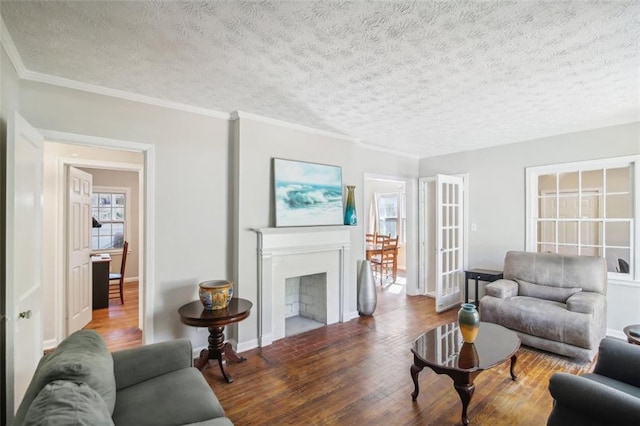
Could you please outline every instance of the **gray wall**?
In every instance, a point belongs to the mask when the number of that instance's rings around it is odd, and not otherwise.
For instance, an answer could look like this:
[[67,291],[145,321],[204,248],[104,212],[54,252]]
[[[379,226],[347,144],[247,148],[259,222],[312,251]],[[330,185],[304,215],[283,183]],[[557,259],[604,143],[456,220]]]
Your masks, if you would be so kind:
[[[525,249],[525,168],[527,167],[640,154],[640,123],[623,125],[545,138],[496,147],[430,158],[420,159],[420,176],[427,177],[439,173],[446,174],[469,173],[469,224],[476,224],[477,231],[469,233],[469,267],[501,269],[506,251]],[[640,322],[640,285],[621,285],[609,283],[609,329],[620,329],[625,325]]]
[[228,167],[229,149],[229,120],[178,111],[29,81],[20,81],[20,112],[31,124],[38,128],[152,144],[155,148],[155,256],[153,260],[155,277],[153,302],[154,341],[172,339],[179,336],[195,336],[195,329],[180,324],[176,310],[185,302],[197,299],[197,283],[213,277],[229,275],[229,242],[232,234],[228,228],[230,199]]
[[[352,312],[356,312],[356,261],[364,258],[364,228],[362,218],[365,213],[363,187],[365,173],[370,173],[411,178],[417,178],[418,160],[361,148],[352,142],[241,117],[234,124],[234,178],[236,185],[235,209],[238,213],[236,217],[237,243],[234,252],[237,259],[237,270],[233,273],[239,296],[257,302],[257,234],[250,229],[274,226],[271,168],[271,158],[280,158],[307,161],[342,166],[343,185],[356,185],[355,194],[359,225],[351,228],[351,248],[350,275],[346,284],[346,297]],[[240,343],[253,342],[258,336],[257,314],[255,310],[251,316],[239,324],[237,338]]]
[[[343,183],[356,185],[357,212],[364,213],[362,189],[364,172],[416,178],[418,174],[418,160],[365,149],[351,142],[283,126],[244,118],[232,123],[227,120],[174,110],[28,81],[20,81],[20,113],[37,128],[151,144],[155,146],[155,240],[153,312],[154,334],[150,340],[159,341],[182,336],[191,337],[195,347],[206,345],[206,334],[181,324],[177,314],[178,306],[197,298],[197,283],[208,279],[233,277],[240,297],[250,299],[257,307],[256,252],[257,237],[249,228],[272,226],[271,158],[276,157],[297,159],[343,166]],[[355,313],[355,264],[364,254],[362,226],[352,228],[352,276],[348,284],[349,298]],[[255,312],[241,324],[241,331],[235,334],[240,343],[253,342],[257,337],[257,316]],[[231,126],[237,126],[234,138],[229,137]],[[232,191],[234,186],[236,191],[235,205]]]

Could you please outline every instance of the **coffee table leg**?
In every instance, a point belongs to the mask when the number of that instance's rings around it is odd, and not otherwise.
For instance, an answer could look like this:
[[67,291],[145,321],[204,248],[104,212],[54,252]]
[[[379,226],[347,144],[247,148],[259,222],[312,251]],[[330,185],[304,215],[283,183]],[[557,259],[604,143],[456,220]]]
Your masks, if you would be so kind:
[[413,364],[410,369],[411,375],[414,385],[414,392],[410,395],[412,395],[412,400],[414,401],[416,400],[419,393],[418,375],[422,371],[423,367],[424,366]]
[[510,375],[511,373],[512,380],[516,380],[517,379],[517,375],[515,372],[515,366],[517,359],[517,354],[514,354],[511,358]]
[[461,418],[464,425],[469,425],[469,420],[467,415],[467,411],[469,403],[473,395],[475,389],[475,385],[471,383],[472,384],[467,384],[461,385],[454,382],[454,386],[460,397],[462,404],[462,414]]

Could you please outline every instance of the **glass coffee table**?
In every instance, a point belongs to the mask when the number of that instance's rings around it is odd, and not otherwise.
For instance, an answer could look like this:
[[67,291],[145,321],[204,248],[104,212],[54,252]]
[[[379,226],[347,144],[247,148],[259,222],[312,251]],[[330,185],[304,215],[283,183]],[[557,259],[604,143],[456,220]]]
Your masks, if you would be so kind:
[[414,362],[410,369],[415,388],[411,398],[416,401],[419,391],[418,376],[424,367],[428,367],[438,374],[445,374],[451,377],[462,402],[462,422],[465,426],[470,423],[467,414],[467,408],[475,390],[474,379],[483,371],[496,366],[510,359],[511,361],[510,372],[512,380],[516,380],[517,376],[514,370],[517,359],[517,352],[520,346],[520,340],[515,332],[493,323],[481,322],[478,334],[473,344],[464,343],[456,321],[428,331],[416,339],[411,350],[414,356]]

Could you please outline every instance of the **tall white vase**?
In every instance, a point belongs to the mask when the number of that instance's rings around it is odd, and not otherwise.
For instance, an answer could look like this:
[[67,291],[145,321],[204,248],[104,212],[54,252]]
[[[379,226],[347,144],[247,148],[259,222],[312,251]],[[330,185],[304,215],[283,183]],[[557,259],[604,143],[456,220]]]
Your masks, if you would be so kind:
[[377,298],[376,287],[373,275],[371,262],[368,260],[363,260],[361,265],[357,283],[357,307],[359,315],[364,316],[368,316],[373,315],[377,304]]

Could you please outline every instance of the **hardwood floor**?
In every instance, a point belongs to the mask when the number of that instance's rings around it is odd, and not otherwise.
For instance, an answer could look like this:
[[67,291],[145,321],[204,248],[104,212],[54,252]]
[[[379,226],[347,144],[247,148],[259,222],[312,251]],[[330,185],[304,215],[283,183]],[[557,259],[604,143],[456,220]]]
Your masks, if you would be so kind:
[[124,283],[124,305],[120,303],[119,299],[110,299],[108,308],[94,310],[92,321],[83,328],[96,330],[104,339],[110,351],[123,349],[140,346],[142,343],[142,332],[138,327],[139,306],[138,287],[138,282]]
[[[242,363],[229,363],[226,368],[235,380],[230,384],[225,382],[216,363],[212,361],[202,372],[216,394],[230,419],[237,425],[405,425],[460,425],[461,403],[449,377],[436,374],[426,367],[420,374],[420,394],[414,403],[411,398],[413,387],[409,369],[412,363],[411,344],[422,333],[430,328],[456,320],[456,309],[440,314],[435,313],[433,299],[419,296],[409,297],[378,288],[378,305],[373,317],[362,317],[343,324],[336,324],[280,340],[263,349],[258,348],[242,353],[248,360]],[[578,374],[592,370],[594,363],[584,363],[522,346],[516,367],[518,381],[511,381],[508,362],[480,374],[475,380],[476,388],[468,410],[472,425],[545,425],[553,402],[547,389],[550,376],[558,370]],[[119,314],[116,306],[108,317],[121,318],[124,331],[112,331],[105,320],[95,328],[107,339],[110,349],[140,345],[140,338],[131,323],[133,315]],[[123,311],[127,311],[131,295],[126,297]]]

